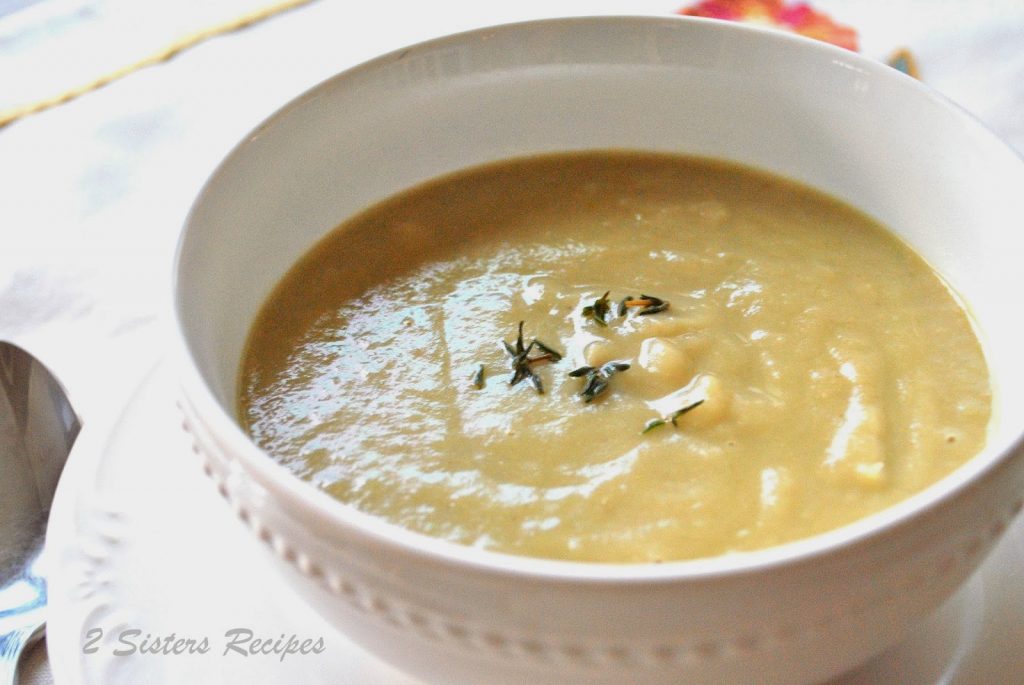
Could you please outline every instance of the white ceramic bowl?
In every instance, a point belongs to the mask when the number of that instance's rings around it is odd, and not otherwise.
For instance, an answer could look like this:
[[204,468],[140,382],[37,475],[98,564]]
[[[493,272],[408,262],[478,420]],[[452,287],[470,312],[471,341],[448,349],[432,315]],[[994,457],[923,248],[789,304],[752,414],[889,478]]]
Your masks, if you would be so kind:
[[[211,176],[187,220],[176,265],[175,302],[182,354],[183,411],[211,475],[244,524],[266,543],[287,582],[347,635],[399,666],[436,683],[800,683],[817,681],[853,666],[896,640],[963,582],[1020,507],[1024,488],[1024,358],[1017,297],[1023,290],[1024,163],[978,123],[924,86],[882,65],[825,44],[750,27],[679,18],[591,18],[534,22],[474,31],[413,46],[344,72],[296,99],[252,132]],[[887,511],[825,535],[746,555],[658,565],[606,565],[548,561],[489,553],[417,535],[357,512],[302,482],[254,446],[233,419],[237,368],[245,335],[261,302],[292,262],[340,221],[375,201],[444,172],[501,158],[545,151],[611,147],[686,152],[736,160],[798,179],[866,210],[918,249],[971,304],[984,340],[996,386],[996,416],[985,452],[933,487]]]

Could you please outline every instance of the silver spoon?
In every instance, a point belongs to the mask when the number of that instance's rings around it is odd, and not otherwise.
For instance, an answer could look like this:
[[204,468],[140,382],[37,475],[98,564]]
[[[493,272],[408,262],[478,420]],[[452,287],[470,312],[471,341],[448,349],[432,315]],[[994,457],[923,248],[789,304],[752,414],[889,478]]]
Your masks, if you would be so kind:
[[43,634],[47,594],[42,553],[46,525],[57,482],[81,425],[61,385],[45,366],[29,353],[10,343],[0,340],[0,685],[14,684],[17,676],[19,658],[25,647]]

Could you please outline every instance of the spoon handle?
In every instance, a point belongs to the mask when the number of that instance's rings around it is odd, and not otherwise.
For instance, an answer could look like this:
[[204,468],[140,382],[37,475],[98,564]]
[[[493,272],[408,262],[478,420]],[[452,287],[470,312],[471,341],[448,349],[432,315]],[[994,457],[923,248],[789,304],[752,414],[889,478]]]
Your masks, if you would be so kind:
[[0,635],[0,685],[15,685],[17,681],[19,660],[24,648],[42,634],[43,624],[27,625],[4,634]]

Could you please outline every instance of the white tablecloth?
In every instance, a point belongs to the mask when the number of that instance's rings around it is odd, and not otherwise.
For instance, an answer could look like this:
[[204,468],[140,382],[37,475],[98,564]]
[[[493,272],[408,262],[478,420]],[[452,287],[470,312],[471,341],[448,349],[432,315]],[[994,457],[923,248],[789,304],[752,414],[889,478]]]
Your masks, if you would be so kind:
[[[323,0],[254,27],[211,40],[166,63],[146,69],[61,107],[0,129],[0,338],[12,339],[41,355],[67,382],[85,419],[98,403],[117,402],[142,367],[160,355],[165,343],[170,266],[177,234],[194,195],[218,161],[243,134],[288,99],[341,69],[384,51],[439,34],[491,23],[542,16],[593,13],[669,13],[683,4],[674,0],[562,0],[504,3],[406,2],[363,3]],[[822,0],[814,4],[860,30],[863,53],[883,59],[895,46],[908,45],[920,59],[924,80],[981,118],[1018,149],[1024,150],[1024,8],[1022,0],[928,1]],[[0,108],[45,96],[132,61],[186,33],[263,5],[259,0],[179,0],[173,3],[131,0],[42,0],[0,19]]]
[[[340,70],[379,53],[440,34],[503,21],[570,14],[668,14],[685,0],[565,0],[463,3],[436,1],[357,3],[344,0],[322,0],[246,30],[213,39],[159,66],[148,68],[74,102],[0,129],[0,335],[35,352],[63,378],[84,418],[123,401],[144,370],[163,353],[167,339],[171,261],[178,232],[194,195],[219,160],[248,130],[290,98]],[[924,80],[977,116],[1019,150],[1024,150],[1024,0],[818,0],[813,4],[860,31],[862,53],[881,59],[897,46],[909,46],[920,61]],[[0,0],[0,109],[43,98],[131,62],[189,32],[262,6],[258,0],[39,0],[4,15],[27,0]]]

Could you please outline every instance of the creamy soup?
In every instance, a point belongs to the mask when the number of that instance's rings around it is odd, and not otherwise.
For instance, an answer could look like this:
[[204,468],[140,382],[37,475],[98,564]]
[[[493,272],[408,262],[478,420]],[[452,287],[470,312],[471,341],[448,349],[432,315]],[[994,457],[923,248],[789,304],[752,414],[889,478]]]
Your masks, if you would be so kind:
[[647,562],[693,558],[761,548],[835,528],[891,505],[941,478],[982,449],[990,416],[990,389],[985,359],[964,307],[922,258],[867,216],[808,187],[740,166],[699,158],[603,151],[549,155],[495,163],[434,180],[382,202],[341,225],[296,264],[271,294],[252,327],[241,367],[238,413],[256,442],[302,478],[352,506],[419,532],[464,544],[523,555],[576,560]]

